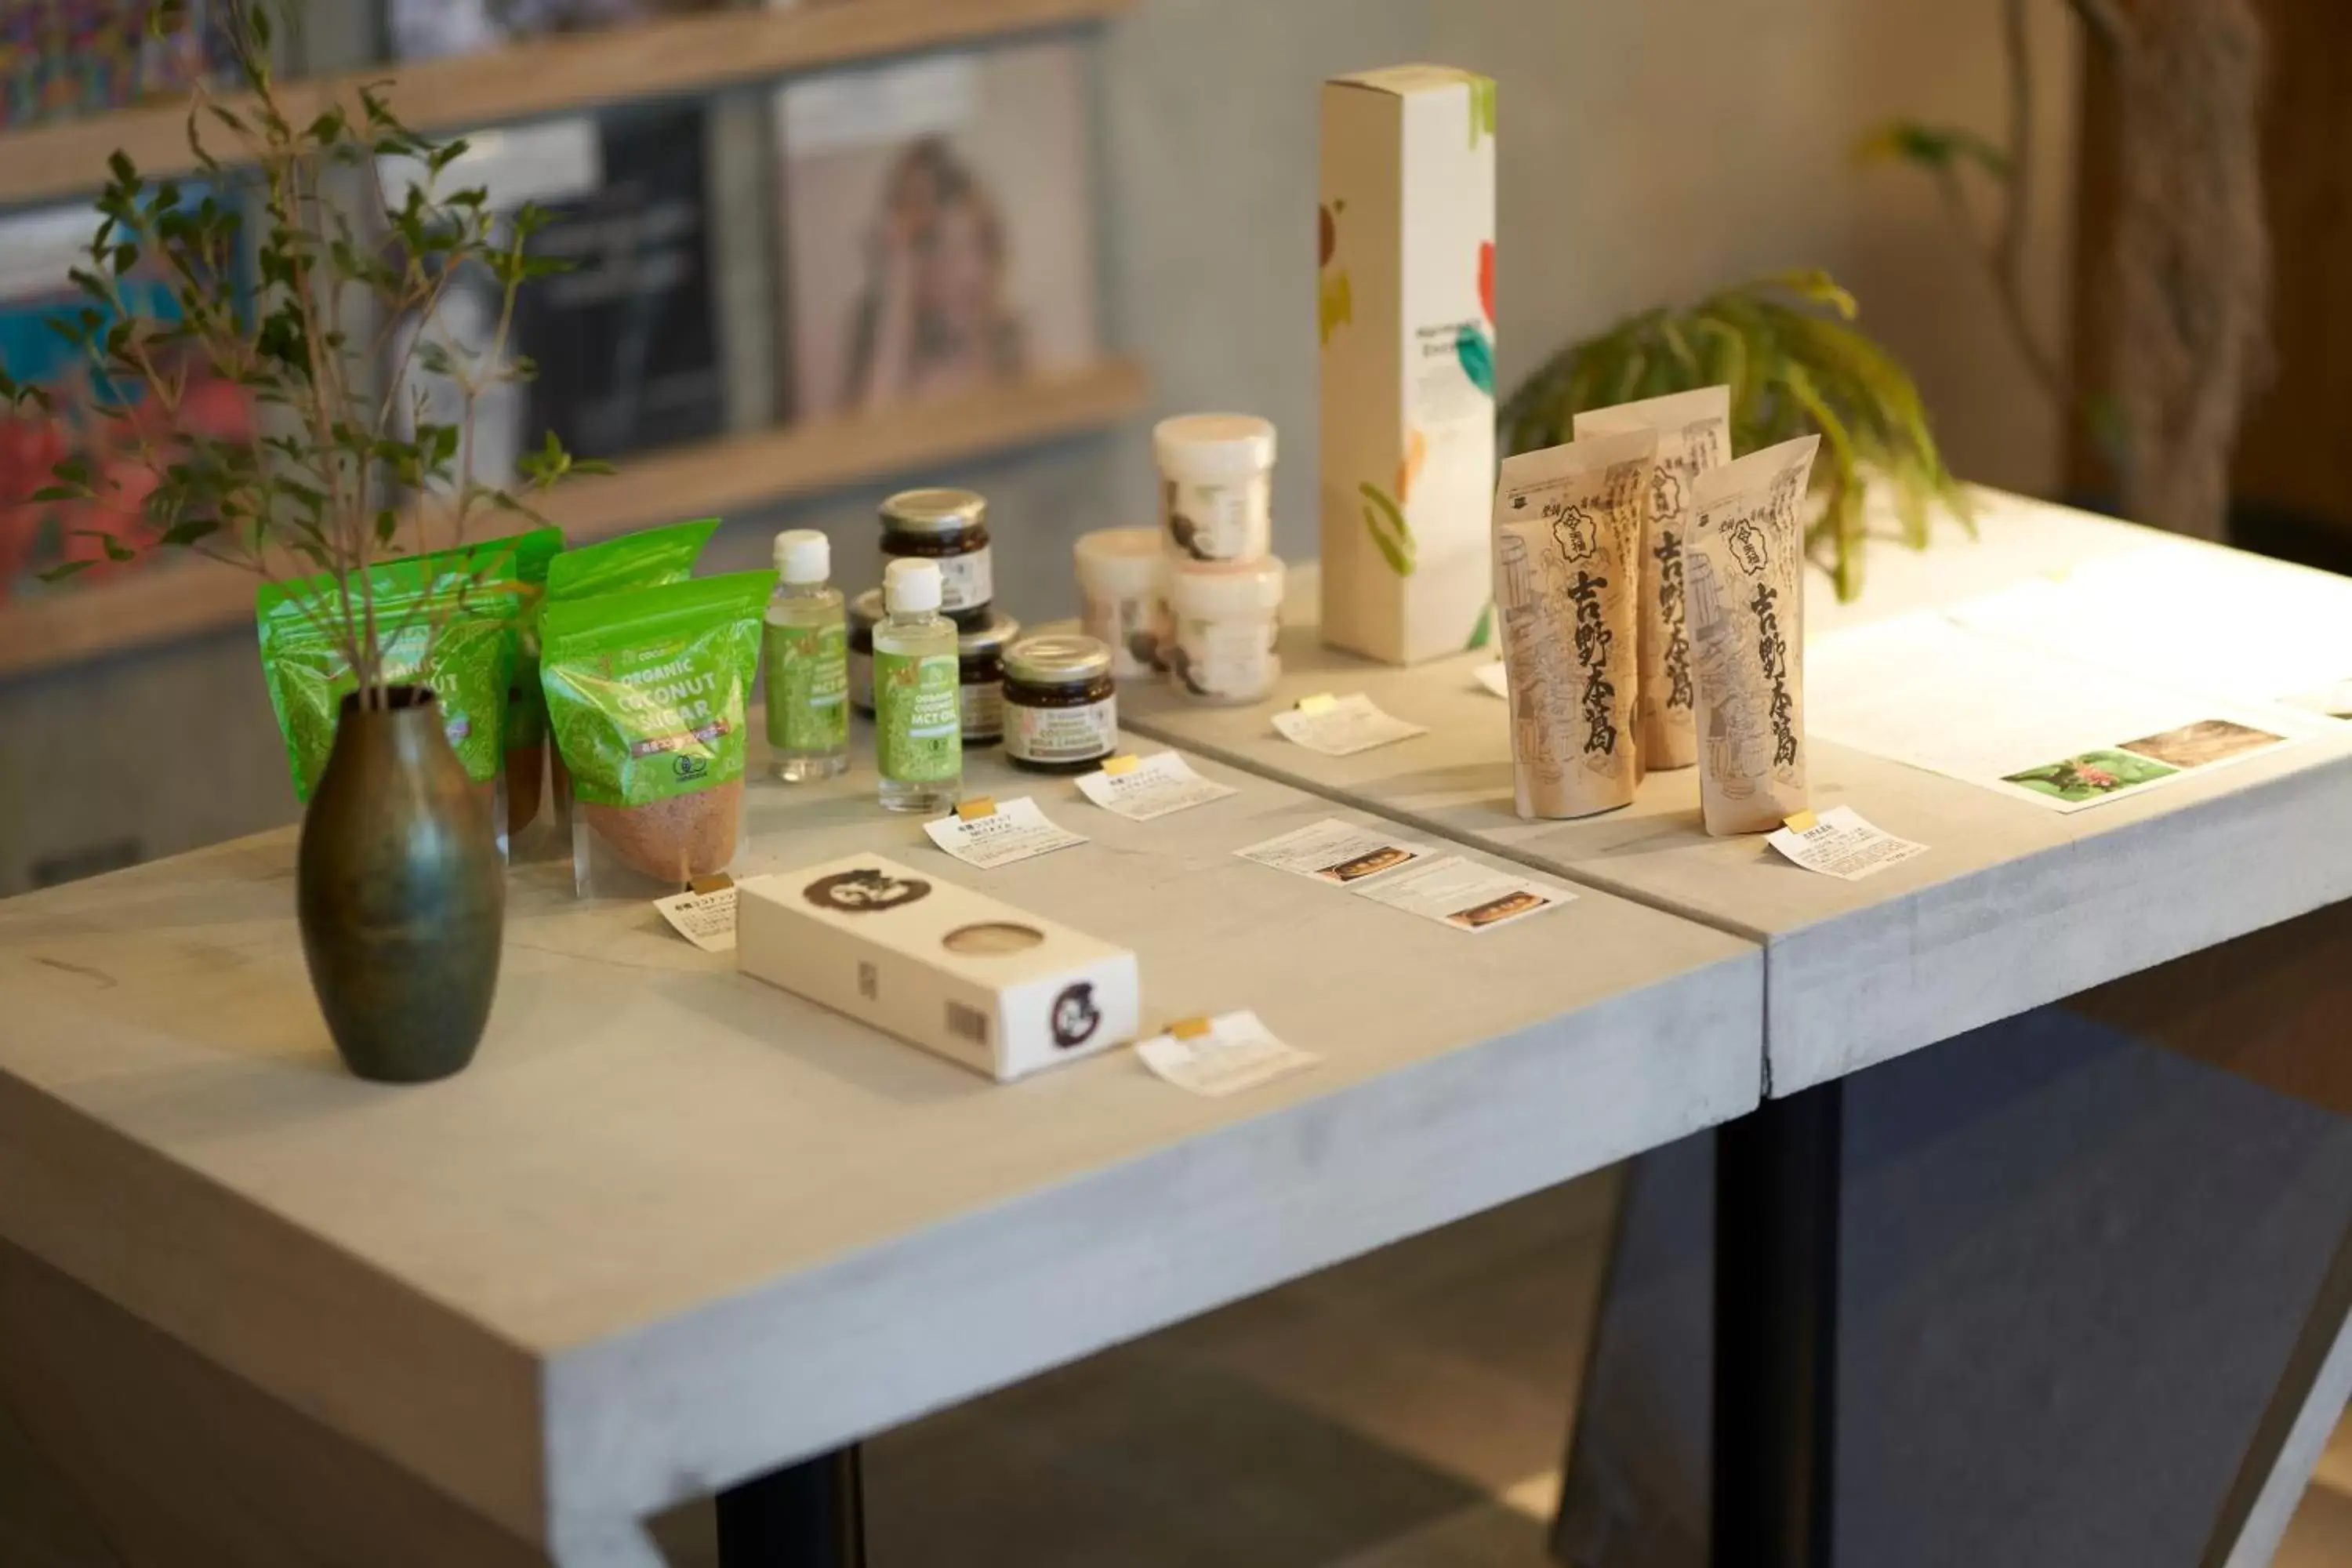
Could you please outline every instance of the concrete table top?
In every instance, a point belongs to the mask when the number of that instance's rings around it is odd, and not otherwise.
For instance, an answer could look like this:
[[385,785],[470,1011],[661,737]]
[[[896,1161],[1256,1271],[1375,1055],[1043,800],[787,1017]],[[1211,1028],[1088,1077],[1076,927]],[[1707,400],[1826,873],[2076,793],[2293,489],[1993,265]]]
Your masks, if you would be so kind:
[[1123,1050],[1003,1088],[746,978],[669,932],[646,904],[572,900],[567,866],[517,868],[497,1006],[477,1063],[443,1084],[401,1089],[356,1082],[337,1065],[308,988],[292,916],[293,835],[280,831],[0,905],[0,1234],[211,1359],[570,1563],[655,1563],[636,1518],[1742,1113],[1758,1102],[1763,964],[1752,943],[1604,892],[1475,937],[1231,853],[1345,809],[1209,763],[1239,795],[1146,824],[1086,804],[1068,780],[1016,774],[992,753],[976,753],[967,792],[1029,795],[1093,843],[989,872],[958,865],[872,803],[868,772],[824,786],[752,786],[753,872],[878,848],[1139,952],[1147,1022],[1248,1006],[1320,1066],[1231,1099],[1201,1099],[1157,1080]]
[[[1701,827],[1696,770],[1651,773],[1633,806],[1592,818],[1528,822],[1514,816],[1506,706],[1471,679],[1488,651],[1400,670],[1322,648],[1309,623],[1284,631],[1284,678],[1269,703],[1229,710],[1185,705],[1163,686],[1122,691],[1122,718],[1135,729],[1282,781],[1766,943],[1768,1094],[1784,1095],[2352,895],[2352,730],[2066,816],[1954,779],[1814,739],[1810,749],[1813,805],[1850,805],[1882,830],[1929,846],[1931,852],[1852,884],[1795,868],[1755,837],[1709,838]],[[1985,491],[1977,542],[1950,528],[1924,553],[1874,542],[1861,600],[1837,605],[1822,574],[1811,574],[1808,635],[1968,599],[2059,568],[2170,539],[2138,527]],[[1269,716],[1308,694],[1360,692],[1430,733],[1340,759],[1314,753],[1276,735]],[[1298,572],[1297,619],[1312,621],[1312,572]],[[2182,637],[2227,637],[2227,627],[2181,627]],[[2250,567],[2309,578],[2301,569],[2263,562]]]

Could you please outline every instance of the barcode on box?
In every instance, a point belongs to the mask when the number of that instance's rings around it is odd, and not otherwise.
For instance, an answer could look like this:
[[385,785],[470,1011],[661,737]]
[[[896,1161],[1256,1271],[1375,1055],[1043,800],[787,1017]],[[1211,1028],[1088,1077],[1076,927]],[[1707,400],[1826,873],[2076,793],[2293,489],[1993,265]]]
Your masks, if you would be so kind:
[[948,1028],[950,1034],[983,1047],[989,1044],[989,1016],[985,1012],[951,1001],[946,1005]]

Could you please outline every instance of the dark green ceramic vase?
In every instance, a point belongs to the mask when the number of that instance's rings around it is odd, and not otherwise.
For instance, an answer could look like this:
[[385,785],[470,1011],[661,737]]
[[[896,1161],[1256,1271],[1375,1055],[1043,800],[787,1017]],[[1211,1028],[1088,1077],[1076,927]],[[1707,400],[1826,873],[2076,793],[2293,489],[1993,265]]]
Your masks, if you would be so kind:
[[425,1082],[456,1073],[471,1060],[491,1009],[500,956],[504,881],[488,807],[449,746],[435,696],[424,687],[393,687],[383,692],[383,707],[362,708],[354,694],[343,700],[334,746],[303,821],[298,859],[298,915],[310,976],[332,1037],[350,1069],[363,1079],[400,1083]]

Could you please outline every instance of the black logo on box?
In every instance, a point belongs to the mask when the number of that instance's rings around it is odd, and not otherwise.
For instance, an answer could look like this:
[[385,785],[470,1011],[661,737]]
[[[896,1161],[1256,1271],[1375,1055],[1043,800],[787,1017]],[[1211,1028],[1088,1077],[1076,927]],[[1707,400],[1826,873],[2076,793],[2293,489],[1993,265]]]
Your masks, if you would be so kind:
[[928,896],[932,887],[928,881],[913,878],[897,878],[878,868],[863,868],[822,877],[804,889],[804,898],[818,908],[847,913],[873,912],[909,905]]
[[1064,1049],[1075,1048],[1090,1039],[1100,1026],[1102,1015],[1093,997],[1093,983],[1080,982],[1066,987],[1055,999],[1050,1018],[1055,1047]]

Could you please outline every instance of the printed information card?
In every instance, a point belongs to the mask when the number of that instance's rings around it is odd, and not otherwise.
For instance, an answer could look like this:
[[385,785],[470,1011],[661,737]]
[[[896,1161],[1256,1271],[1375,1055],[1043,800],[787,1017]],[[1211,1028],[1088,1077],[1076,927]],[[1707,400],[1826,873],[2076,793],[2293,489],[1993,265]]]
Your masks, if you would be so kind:
[[1274,714],[1274,727],[1286,738],[1308,750],[1330,756],[1346,756],[1426,733],[1427,730],[1383,711],[1363,692],[1339,698],[1307,698],[1295,709]]
[[1137,1054],[1150,1071],[1166,1081],[1202,1096],[1220,1097],[1252,1089],[1317,1064],[1318,1057],[1285,1043],[1271,1033],[1254,1012],[1244,1010],[1220,1015],[1190,1026],[1179,1026],[1139,1043]]
[[707,892],[683,892],[654,900],[654,907],[672,928],[700,950],[710,952],[731,952],[736,947],[737,889],[732,885]]
[[1560,885],[1488,868],[1459,858],[1447,857],[1423,863],[1351,889],[1358,895],[1429,919],[1456,930],[1480,933],[1574,900],[1574,894]]
[[1092,803],[1131,820],[1147,821],[1238,794],[1234,788],[1202,777],[1176,752],[1164,752],[1141,760],[1127,759],[1130,765],[1113,773],[1118,758],[1101,771],[1078,777],[1077,788]]
[[[962,862],[982,868],[991,868],[1087,842],[1087,837],[1064,828],[1045,818],[1032,796],[998,803],[969,803],[952,815],[925,824],[925,832],[938,847]],[[989,805],[986,811],[973,811],[974,805]]]
[[1858,880],[1926,852],[1927,846],[1895,837],[1873,826],[1846,805],[1790,818],[1787,826],[1768,835],[1765,841],[1792,862],[1807,869],[1847,880]]
[[1360,827],[1334,819],[1328,819],[1268,841],[1234,851],[1238,856],[1277,869],[1344,886],[1437,857],[1432,847],[1374,828]]

